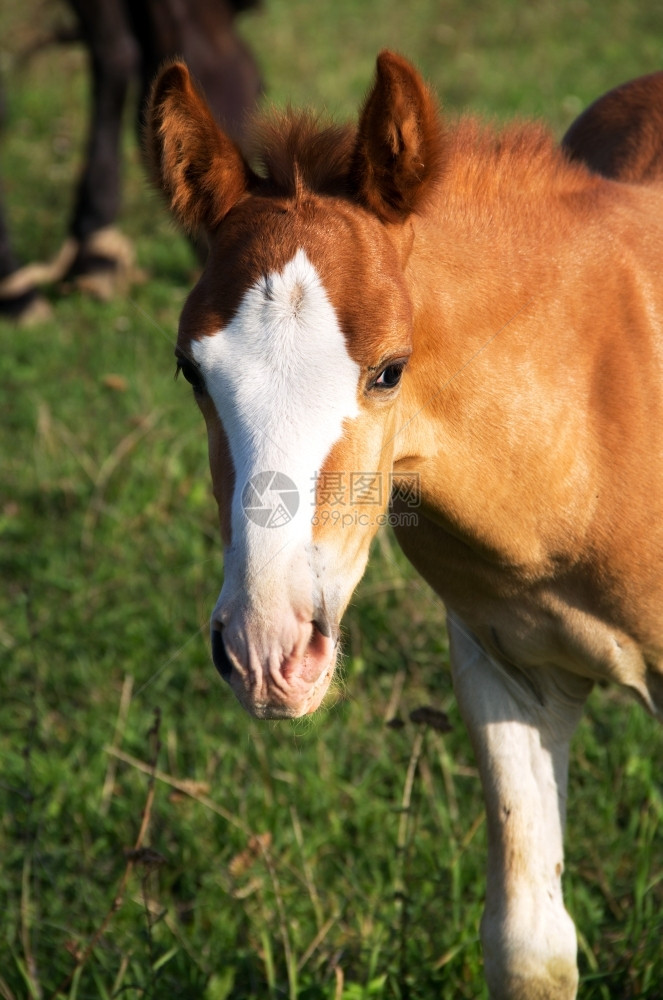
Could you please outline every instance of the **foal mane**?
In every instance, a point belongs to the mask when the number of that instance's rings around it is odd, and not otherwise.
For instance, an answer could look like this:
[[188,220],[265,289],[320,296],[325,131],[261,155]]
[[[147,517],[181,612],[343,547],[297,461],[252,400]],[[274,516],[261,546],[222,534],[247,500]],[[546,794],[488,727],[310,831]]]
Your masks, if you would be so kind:
[[[474,239],[490,230],[513,233],[558,227],[557,231],[580,212],[588,211],[600,193],[600,181],[582,162],[572,162],[547,126],[539,121],[519,119],[505,125],[465,114],[451,120],[441,115],[439,161],[435,178],[431,181],[425,201],[426,214],[447,232],[454,230]],[[246,152],[260,179],[257,189],[266,195],[298,200],[310,194],[358,200],[354,176],[358,139],[357,123],[338,122],[309,110],[288,109],[274,109],[254,119]]]
[[[572,163],[546,126],[536,121],[518,121],[502,127],[496,127],[468,114],[445,129],[444,161],[439,172],[439,190],[444,193],[442,200],[479,196],[479,201],[492,200],[499,191],[509,190],[515,197],[542,196],[554,190],[577,191],[592,187],[592,176],[583,163]],[[357,126],[352,123],[338,123],[311,111],[288,108],[257,117],[253,122],[246,151],[269,193],[289,197],[297,197],[305,193],[336,196],[348,195],[353,160],[357,139]]]
[[470,192],[481,200],[494,200],[500,193],[509,192],[509,199],[535,197],[545,198],[550,193],[572,193],[594,187],[593,176],[583,163],[572,163],[547,126],[536,120],[517,120],[498,128],[470,115],[462,117],[449,134],[447,169],[448,193],[457,192],[464,196]]
[[248,156],[272,193],[294,198],[305,192],[326,195],[341,195],[346,193],[350,168],[356,140],[356,125],[334,122],[321,115],[306,110],[302,111],[288,107],[285,111],[273,110],[270,114],[254,118],[247,147]]

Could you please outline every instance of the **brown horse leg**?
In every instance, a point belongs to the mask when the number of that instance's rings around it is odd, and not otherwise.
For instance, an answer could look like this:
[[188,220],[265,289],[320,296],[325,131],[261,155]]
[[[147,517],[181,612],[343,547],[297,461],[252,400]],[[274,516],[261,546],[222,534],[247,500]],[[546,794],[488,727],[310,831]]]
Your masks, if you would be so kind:
[[[81,32],[88,49],[92,82],[92,103],[86,161],[78,186],[70,229],[71,236],[78,242],[78,252],[65,277],[65,281],[72,281],[103,298],[108,298],[115,280],[124,280],[130,266],[128,241],[119,234],[111,238],[120,203],[120,171],[122,114],[129,84],[139,73],[140,55],[129,25],[122,0],[69,0],[79,22]],[[99,287],[94,287],[97,276]]]
[[[232,138],[241,144],[251,114],[255,109],[263,89],[260,71],[253,54],[236,30],[235,19],[240,11],[260,6],[259,0],[188,0],[185,17],[179,0],[143,0],[129,7],[133,32],[139,44],[142,58],[141,93],[138,109],[138,128],[142,137],[144,123],[143,118],[154,78],[165,61],[177,57],[186,62],[195,80],[202,88],[216,121],[224,127]],[[190,233],[194,250],[200,261],[204,261],[208,251],[205,233]]]
[[176,0],[145,0],[130,7],[134,31],[143,55],[140,112],[144,111],[154,77],[166,59],[175,57],[182,58],[201,87],[215,118],[235,141],[241,142],[250,113],[254,111],[262,91],[261,75],[254,56],[236,30],[235,17],[240,10],[259,6],[258,0],[187,0],[186,16],[182,16],[182,5]]

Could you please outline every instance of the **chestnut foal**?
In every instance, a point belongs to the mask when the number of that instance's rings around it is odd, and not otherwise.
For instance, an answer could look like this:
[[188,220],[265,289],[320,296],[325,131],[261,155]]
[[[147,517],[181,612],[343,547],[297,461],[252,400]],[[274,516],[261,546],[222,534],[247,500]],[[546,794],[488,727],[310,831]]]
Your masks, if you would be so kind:
[[[631,689],[654,716],[663,716],[663,449],[655,443],[663,420],[663,199],[660,139],[636,183],[621,183],[618,166],[603,167],[599,147],[644,141],[650,117],[662,136],[663,114],[643,84],[645,113],[633,129],[612,130],[629,89],[596,112],[603,123],[592,146],[592,114],[560,150],[539,124],[517,125],[496,134],[469,118],[447,128],[427,87],[409,62],[385,51],[356,126],[323,125],[311,116],[289,113],[259,126],[256,168],[216,124],[182,63],[164,68],[151,93],[147,141],[158,182],[182,224],[207,228],[211,250],[205,270],[183,309],[176,354],[207,422],[211,468],[225,551],[225,577],[211,625],[214,662],[248,712],[263,718],[296,717],[317,709],[333,674],[341,617],[365,567],[372,538],[389,508],[404,553],[447,604],[454,688],[478,758],[488,817],[488,875],[482,934],[486,976],[493,999],[570,1000],[577,990],[576,933],[562,899],[563,846],[569,743],[594,680],[612,680]],[[412,519],[407,490],[416,481],[420,506]]]

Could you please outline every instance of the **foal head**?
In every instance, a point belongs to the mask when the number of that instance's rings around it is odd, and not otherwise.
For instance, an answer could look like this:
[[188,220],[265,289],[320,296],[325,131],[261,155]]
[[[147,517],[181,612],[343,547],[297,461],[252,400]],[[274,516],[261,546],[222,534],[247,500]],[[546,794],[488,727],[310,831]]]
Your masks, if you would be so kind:
[[437,178],[441,156],[441,130],[433,100],[415,71],[401,58],[386,52],[378,58],[377,77],[355,128],[321,127],[310,117],[290,115],[262,127],[258,173],[215,123],[182,63],[165,68],[154,86],[148,117],[148,146],[157,180],[178,219],[190,228],[206,228],[210,249],[205,270],[183,309],[176,352],[179,368],[191,385],[207,425],[211,469],[225,552],[223,587],[211,619],[213,661],[248,711],[260,717],[296,717],[316,710],[334,671],[341,616],[364,569],[371,541],[387,510],[397,449],[395,442],[412,344],[412,305],[404,275],[412,239],[411,215],[422,211]]

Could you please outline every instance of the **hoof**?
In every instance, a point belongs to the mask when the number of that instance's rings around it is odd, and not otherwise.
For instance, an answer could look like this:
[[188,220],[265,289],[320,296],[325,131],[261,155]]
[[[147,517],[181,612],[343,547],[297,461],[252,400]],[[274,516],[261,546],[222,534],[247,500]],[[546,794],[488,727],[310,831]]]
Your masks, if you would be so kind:
[[76,290],[105,302],[126,293],[132,285],[146,280],[143,272],[136,268],[134,251],[131,243],[124,235],[114,228],[106,228],[93,233],[78,248],[76,255],[63,278],[60,286],[63,292]]
[[16,279],[17,272],[0,281],[0,319],[24,327],[35,325],[46,321],[52,317],[52,307],[33,285],[25,283],[22,278]]

